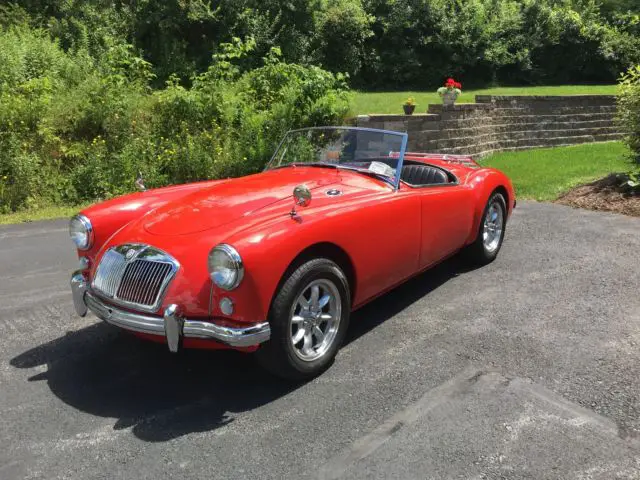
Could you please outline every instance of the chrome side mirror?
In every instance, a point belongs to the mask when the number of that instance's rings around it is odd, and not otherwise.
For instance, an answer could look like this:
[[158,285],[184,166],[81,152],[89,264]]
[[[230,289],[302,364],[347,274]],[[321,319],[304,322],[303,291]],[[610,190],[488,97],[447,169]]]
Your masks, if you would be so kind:
[[296,206],[305,207],[311,204],[312,196],[310,191],[306,185],[299,185],[294,188],[293,193],[294,205],[289,215],[294,219],[300,220],[297,215]]
[[142,172],[140,171],[137,178],[136,177],[135,185],[138,190],[142,192],[146,191],[146,188],[144,184],[144,178]]
[[306,185],[299,185],[294,188],[293,193],[294,201],[297,206],[307,207],[311,202],[312,196],[310,191]]

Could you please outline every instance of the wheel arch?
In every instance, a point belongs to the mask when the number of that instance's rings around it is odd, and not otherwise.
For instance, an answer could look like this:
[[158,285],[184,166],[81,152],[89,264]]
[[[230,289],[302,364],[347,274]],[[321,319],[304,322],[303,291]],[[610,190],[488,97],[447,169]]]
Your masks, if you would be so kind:
[[508,192],[504,185],[499,185],[493,189],[488,198],[491,198],[495,193],[499,193],[504,196],[505,204],[506,209],[507,207],[507,212],[504,213],[508,216],[509,208],[511,200]]
[[512,204],[515,199],[515,195],[508,179],[505,181],[504,175],[499,171],[489,170],[483,174],[483,182],[481,182],[475,196],[476,200],[475,210],[473,218],[472,229],[468,238],[466,244],[471,244],[476,240],[485,207],[490,198],[496,193],[500,193],[504,197],[506,209],[506,220],[508,220],[512,210]]
[[351,301],[355,298],[355,294],[357,283],[357,279],[355,266],[350,256],[343,248],[336,244],[331,242],[319,242],[305,248],[290,262],[280,279],[271,299],[271,304],[284,283],[296,269],[306,262],[315,258],[326,258],[337,264],[342,270],[347,278],[349,286]]

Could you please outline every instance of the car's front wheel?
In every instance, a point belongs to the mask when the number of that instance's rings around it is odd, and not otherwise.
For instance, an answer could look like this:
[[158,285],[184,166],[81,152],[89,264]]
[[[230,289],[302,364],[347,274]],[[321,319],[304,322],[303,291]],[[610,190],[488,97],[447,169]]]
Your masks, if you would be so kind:
[[296,269],[286,280],[277,293],[272,305],[269,317],[271,336],[270,340],[261,346],[257,352],[257,356],[261,364],[273,374],[290,379],[302,379],[311,378],[323,372],[332,363],[343,340],[347,329],[351,307],[349,285],[345,275],[338,265],[327,259],[315,259],[307,262]]

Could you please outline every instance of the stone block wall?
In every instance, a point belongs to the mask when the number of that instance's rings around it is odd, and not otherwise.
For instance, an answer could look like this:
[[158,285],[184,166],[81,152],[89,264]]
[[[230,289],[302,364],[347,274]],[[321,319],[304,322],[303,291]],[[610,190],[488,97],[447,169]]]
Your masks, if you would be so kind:
[[578,95],[574,96],[476,96],[476,103],[449,106],[439,105],[429,105],[427,114],[401,115],[363,115],[356,119],[357,126],[407,132],[409,136],[408,151],[461,154],[467,154],[479,157],[500,151],[508,151],[616,140],[621,138],[621,134],[614,124],[615,106],[615,96],[597,95]]

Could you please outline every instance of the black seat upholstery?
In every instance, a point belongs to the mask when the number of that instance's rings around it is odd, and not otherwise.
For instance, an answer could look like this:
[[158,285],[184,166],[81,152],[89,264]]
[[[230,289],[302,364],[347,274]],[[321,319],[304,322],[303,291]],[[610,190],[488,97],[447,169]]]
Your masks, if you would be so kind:
[[401,179],[408,184],[413,185],[418,185],[441,184],[450,183],[447,175],[443,170],[427,165],[412,165],[404,165],[401,174]]

